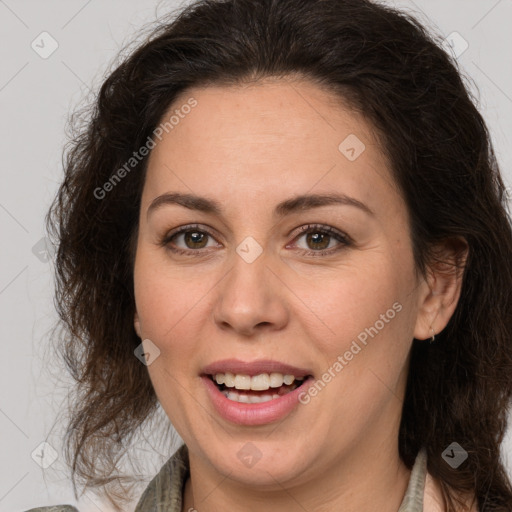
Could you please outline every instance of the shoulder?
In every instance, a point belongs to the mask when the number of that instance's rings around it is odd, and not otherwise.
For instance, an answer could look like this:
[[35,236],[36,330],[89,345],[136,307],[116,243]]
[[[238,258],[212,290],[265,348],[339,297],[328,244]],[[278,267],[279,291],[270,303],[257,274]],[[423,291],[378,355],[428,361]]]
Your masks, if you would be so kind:
[[[136,507],[135,512],[147,512],[155,510],[157,503],[167,505],[169,512],[181,511],[183,486],[189,474],[188,447],[183,443],[161,468],[157,475],[153,478],[143,493]],[[56,505],[58,506],[41,507],[30,509],[25,512],[79,512],[78,509],[70,505]]]
[[183,498],[183,490],[185,482],[189,475],[190,467],[189,469],[188,448],[183,443],[167,461],[146,488],[137,504],[134,512],[147,512],[154,511],[157,504],[166,505],[167,512],[180,512],[182,508]]

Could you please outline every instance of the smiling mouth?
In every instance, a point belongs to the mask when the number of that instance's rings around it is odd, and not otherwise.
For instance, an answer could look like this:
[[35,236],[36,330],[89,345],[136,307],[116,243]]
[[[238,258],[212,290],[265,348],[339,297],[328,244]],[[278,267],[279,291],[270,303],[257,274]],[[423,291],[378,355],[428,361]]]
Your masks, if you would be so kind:
[[[255,380],[251,381],[251,377],[244,375],[225,374],[207,375],[226,398],[232,401],[241,403],[256,404],[265,402],[277,399],[291,392],[304,384],[311,376],[309,375],[300,378],[289,375],[284,376],[280,374],[266,374],[258,375]],[[262,389],[253,389],[255,388],[264,388]]]

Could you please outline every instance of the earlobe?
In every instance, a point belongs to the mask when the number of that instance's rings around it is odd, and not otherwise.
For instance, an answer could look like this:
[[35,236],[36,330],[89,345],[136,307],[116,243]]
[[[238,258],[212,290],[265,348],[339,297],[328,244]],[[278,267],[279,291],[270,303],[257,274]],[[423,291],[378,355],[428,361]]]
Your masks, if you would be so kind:
[[134,318],[134,327],[137,334],[140,338],[142,338],[141,333],[140,322],[137,311],[136,313],[135,311]]
[[430,339],[444,329],[455,311],[461,294],[464,271],[468,255],[469,247],[467,243],[463,238],[458,237],[443,242],[437,246],[434,251],[435,259],[429,266],[427,279],[423,282],[426,291],[420,299],[419,309],[414,334],[415,339]]

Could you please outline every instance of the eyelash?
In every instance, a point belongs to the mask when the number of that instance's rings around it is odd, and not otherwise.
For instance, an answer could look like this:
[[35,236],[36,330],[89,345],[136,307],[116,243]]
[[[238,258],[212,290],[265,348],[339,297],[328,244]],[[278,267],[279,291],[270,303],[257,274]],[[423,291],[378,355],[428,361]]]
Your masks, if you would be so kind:
[[[347,235],[329,226],[317,224],[309,224],[299,228],[299,233],[295,236],[294,241],[306,234],[313,233],[318,233],[332,237],[342,244],[333,248],[315,251],[301,249],[301,253],[306,256],[317,257],[324,257],[329,256],[353,244],[352,239]],[[199,257],[204,256],[204,250],[200,249],[188,249],[174,248],[170,246],[170,242],[176,237],[185,233],[195,231],[207,235],[212,238],[215,238],[212,233],[198,225],[188,225],[177,229],[168,233],[159,241],[159,245],[166,248],[175,254],[188,255],[195,257]]]

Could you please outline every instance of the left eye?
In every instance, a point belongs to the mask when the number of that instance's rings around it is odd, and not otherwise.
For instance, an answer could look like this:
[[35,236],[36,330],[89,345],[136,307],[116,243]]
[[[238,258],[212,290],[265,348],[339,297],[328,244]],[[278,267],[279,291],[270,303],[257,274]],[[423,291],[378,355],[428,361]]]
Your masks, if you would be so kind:
[[317,249],[324,250],[329,248],[330,242],[335,241],[331,235],[317,231],[303,234],[299,238],[305,237],[306,244],[310,246],[305,249]]
[[307,226],[302,229],[307,230],[294,239],[298,241],[304,238],[305,245],[296,244],[298,247],[306,251],[321,252],[329,250],[337,246],[349,245],[349,240],[341,234],[329,228],[312,228]]

